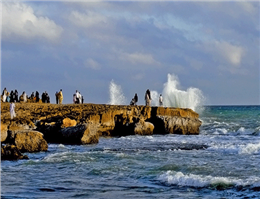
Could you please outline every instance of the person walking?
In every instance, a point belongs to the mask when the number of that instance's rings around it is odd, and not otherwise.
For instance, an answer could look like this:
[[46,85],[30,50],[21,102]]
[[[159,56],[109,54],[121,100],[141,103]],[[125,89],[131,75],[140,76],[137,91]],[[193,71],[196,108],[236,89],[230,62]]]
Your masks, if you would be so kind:
[[10,104],[10,109],[11,121],[15,116],[16,118],[15,109],[15,105],[12,101]]

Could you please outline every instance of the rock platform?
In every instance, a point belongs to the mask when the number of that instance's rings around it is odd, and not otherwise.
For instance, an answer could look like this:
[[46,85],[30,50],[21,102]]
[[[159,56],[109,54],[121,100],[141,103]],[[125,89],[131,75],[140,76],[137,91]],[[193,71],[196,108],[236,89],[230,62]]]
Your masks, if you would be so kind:
[[[199,134],[199,128],[202,122],[199,119],[199,114],[190,109],[138,106],[111,105],[101,104],[67,104],[63,105],[39,103],[16,103],[15,106],[16,117],[12,120],[10,118],[9,103],[1,103],[1,143],[15,146],[23,152],[47,151],[48,147],[47,143],[80,144],[97,144],[100,136],[123,136],[139,134],[140,135],[165,134],[191,134],[195,135]],[[10,157],[4,158],[1,153],[2,159],[10,159]]]

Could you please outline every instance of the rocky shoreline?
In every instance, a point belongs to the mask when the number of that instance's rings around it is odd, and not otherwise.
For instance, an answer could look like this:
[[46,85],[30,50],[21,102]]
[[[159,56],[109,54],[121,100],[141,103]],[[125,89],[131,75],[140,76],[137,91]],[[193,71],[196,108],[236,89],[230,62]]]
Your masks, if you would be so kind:
[[16,116],[12,121],[10,118],[9,103],[1,103],[1,160],[26,159],[29,157],[20,154],[24,152],[36,152],[48,150],[48,143],[77,144],[97,144],[100,136],[107,136],[111,137],[132,135],[173,134],[199,134],[199,128],[202,122],[199,119],[199,114],[190,109],[138,106],[109,105],[101,104],[72,104],[62,105],[38,103],[16,103]]

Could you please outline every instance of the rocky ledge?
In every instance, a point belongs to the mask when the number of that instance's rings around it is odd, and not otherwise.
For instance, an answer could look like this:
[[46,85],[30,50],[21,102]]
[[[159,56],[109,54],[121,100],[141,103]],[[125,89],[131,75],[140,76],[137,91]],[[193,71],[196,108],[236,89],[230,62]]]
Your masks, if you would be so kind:
[[[165,134],[199,134],[199,128],[202,122],[199,119],[199,115],[191,109],[169,108],[159,107],[137,106],[106,105],[96,104],[73,104],[63,105],[36,103],[17,103],[15,108],[16,116],[12,121],[10,118],[9,103],[1,103],[1,135],[2,151],[1,155],[2,159],[12,159],[9,157],[5,157],[5,154],[13,154],[6,152],[7,148],[15,147],[22,152],[29,152],[46,151],[48,148],[48,143],[79,144],[97,144],[100,136],[123,136],[139,134],[140,135]],[[16,155],[20,160],[22,155]]]

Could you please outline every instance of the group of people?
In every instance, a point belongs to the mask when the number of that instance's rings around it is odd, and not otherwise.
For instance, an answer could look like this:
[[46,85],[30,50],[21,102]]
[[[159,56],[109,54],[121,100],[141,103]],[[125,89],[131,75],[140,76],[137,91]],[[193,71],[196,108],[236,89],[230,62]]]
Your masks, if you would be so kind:
[[76,104],[83,104],[84,103],[84,99],[80,92],[79,92],[77,89],[75,94],[73,94],[73,103]]
[[[145,93],[145,102],[146,106],[150,106],[151,105],[152,97],[151,99],[151,94],[149,89],[147,89]],[[130,103],[130,105],[137,105],[138,99],[137,93],[135,93],[134,99],[133,97]],[[159,106],[163,106],[163,99],[162,94],[160,94],[159,99]]]
[[27,95],[25,91],[23,91],[22,96],[21,94],[19,98],[18,92],[16,89],[15,91],[11,90],[10,94],[5,87],[2,93],[2,101],[5,102],[11,102],[27,102],[29,100],[31,102],[40,102],[40,100],[44,103],[50,103],[50,98],[49,94],[46,91],[42,93],[41,99],[40,96],[40,95],[38,91],[37,91],[34,93],[33,91],[30,96]]

